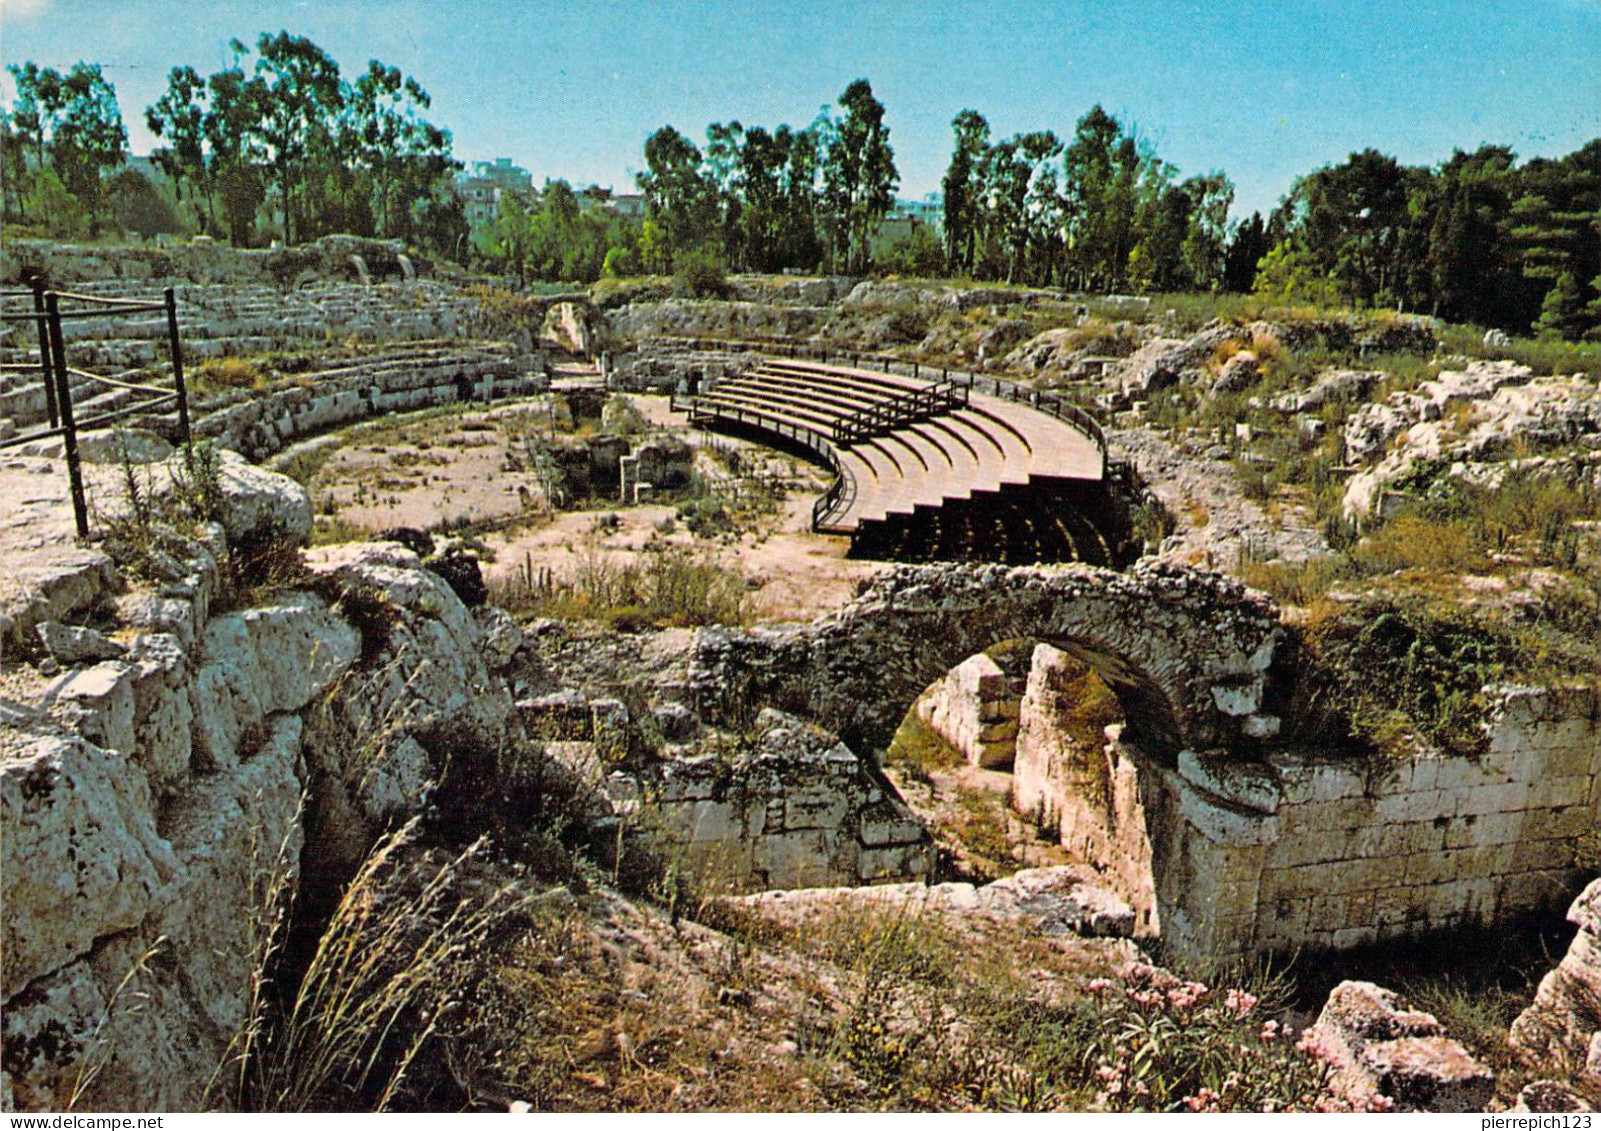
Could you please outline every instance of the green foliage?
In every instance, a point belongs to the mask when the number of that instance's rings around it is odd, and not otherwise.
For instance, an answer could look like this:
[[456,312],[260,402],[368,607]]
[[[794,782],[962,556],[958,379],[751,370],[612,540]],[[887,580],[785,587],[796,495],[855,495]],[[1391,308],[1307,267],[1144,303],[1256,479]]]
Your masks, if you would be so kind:
[[699,248],[679,254],[673,275],[671,291],[674,297],[687,298],[725,298],[730,293],[722,264],[715,250],[708,248]]
[[251,50],[235,39],[232,64],[206,78],[189,65],[172,69],[166,92],[144,112],[150,130],[167,144],[151,155],[183,195],[186,191],[205,229],[226,232],[237,245],[254,240],[258,208],[271,201],[287,242],[305,241],[330,232],[399,238],[446,255],[457,255],[466,230],[461,204],[447,186],[453,169],[450,133],[422,117],[432,100],[418,81],[374,59],[353,83],[345,81],[334,58],[309,39],[284,32],[259,36],[253,68],[244,67]]
[[1316,617],[1304,632],[1299,710],[1335,729],[1343,719],[1354,734],[1390,752],[1404,753],[1418,736],[1454,754],[1473,755],[1483,747],[1486,707],[1480,689],[1513,673],[1528,679],[1536,667],[1520,640],[1506,628],[1453,605],[1377,595]]
[[127,135],[112,84],[104,78],[100,64],[77,63],[65,74],[31,62],[7,65],[16,89],[7,129],[13,138],[0,154],[5,160],[4,179],[22,187],[21,194],[9,188],[4,199],[7,207],[21,206],[12,218],[25,221],[31,218],[56,232],[59,221],[49,209],[54,190],[33,183],[47,168],[57,183],[87,216],[90,235],[98,234],[106,194],[101,174],[124,163],[127,147]]
[[108,182],[106,192],[114,223],[119,229],[147,238],[160,233],[176,233],[180,228],[174,209],[151,182],[142,174],[130,168],[120,172]]

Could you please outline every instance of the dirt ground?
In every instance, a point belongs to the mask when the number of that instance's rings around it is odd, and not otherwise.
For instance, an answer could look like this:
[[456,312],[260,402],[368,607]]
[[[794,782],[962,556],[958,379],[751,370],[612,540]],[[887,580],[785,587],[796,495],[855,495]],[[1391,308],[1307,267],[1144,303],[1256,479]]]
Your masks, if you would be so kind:
[[741,523],[739,533],[697,538],[675,519],[679,508],[672,501],[629,505],[592,498],[580,509],[550,512],[544,490],[528,456],[527,439],[549,433],[552,415],[544,398],[485,410],[462,408],[425,412],[363,425],[300,445],[272,463],[307,480],[324,538],[358,537],[398,526],[431,529],[473,527],[494,556],[484,572],[490,581],[529,567],[563,576],[592,555],[631,560],[648,545],[665,543],[692,549],[745,576],[751,588],[751,607],[760,620],[805,621],[849,602],[861,582],[882,567],[879,563],[847,560],[848,539],[810,532],[811,505],[827,483],[825,472],[738,440],[689,429],[683,415],[670,413],[667,397],[630,397],[650,427],[668,429],[703,451],[710,443],[785,470],[804,486],[788,492],[775,511]]

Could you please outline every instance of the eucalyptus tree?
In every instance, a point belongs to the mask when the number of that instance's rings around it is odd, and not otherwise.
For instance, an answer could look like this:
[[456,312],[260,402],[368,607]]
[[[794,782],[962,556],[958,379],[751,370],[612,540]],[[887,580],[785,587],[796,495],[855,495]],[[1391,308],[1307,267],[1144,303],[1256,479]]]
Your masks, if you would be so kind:
[[944,235],[947,270],[953,273],[972,273],[984,218],[982,171],[985,167],[989,149],[989,124],[982,115],[972,109],[964,109],[951,122],[954,138],[951,160],[942,180]]
[[898,177],[884,117],[885,108],[874,96],[869,82],[863,78],[850,83],[838,100],[844,114],[832,123],[823,166],[823,199],[835,218],[834,228],[837,257],[842,249],[846,271],[865,272],[870,260],[869,244],[874,231],[893,206]]
[[[127,151],[127,134],[112,84],[104,77],[101,65],[79,61],[66,74],[29,62],[7,66],[17,90],[9,121],[19,140],[9,149],[19,157],[32,148],[35,174],[47,168],[70,196],[87,211],[91,232],[98,231],[104,196],[102,173],[124,164]],[[7,175],[31,179],[29,169],[7,169]]]

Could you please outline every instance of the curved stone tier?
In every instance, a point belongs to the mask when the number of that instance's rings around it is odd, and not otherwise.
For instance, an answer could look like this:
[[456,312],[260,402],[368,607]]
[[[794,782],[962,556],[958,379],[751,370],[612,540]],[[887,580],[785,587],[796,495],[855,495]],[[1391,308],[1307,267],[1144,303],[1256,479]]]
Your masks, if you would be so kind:
[[699,423],[740,425],[794,440],[800,433],[812,449],[826,451],[851,487],[817,525],[820,531],[850,535],[856,556],[919,560],[982,560],[1015,562],[1081,560],[1099,564],[1124,564],[1126,533],[1104,503],[1105,456],[1096,438],[1075,424],[1018,402],[908,375],[771,357],[738,376],[719,381],[696,397],[690,412]]

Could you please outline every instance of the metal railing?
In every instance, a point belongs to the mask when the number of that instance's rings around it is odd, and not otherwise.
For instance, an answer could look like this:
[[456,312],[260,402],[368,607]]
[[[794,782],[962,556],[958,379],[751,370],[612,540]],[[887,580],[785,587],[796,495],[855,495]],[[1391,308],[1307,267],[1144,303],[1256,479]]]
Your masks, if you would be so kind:
[[[866,369],[875,366],[886,373],[898,370],[919,379],[925,370],[932,374],[937,367],[887,354],[865,353],[812,342],[775,338],[753,338],[733,339],[661,337],[654,340],[680,343],[687,349],[714,352],[748,352],[824,363],[835,361]],[[987,374],[977,374],[939,366],[939,381],[1031,407],[1063,421],[1082,433],[1096,445],[1104,464],[1107,454],[1107,442],[1102,424],[1090,411],[1055,392],[1035,389],[1020,382]]]
[[824,435],[773,415],[741,406],[703,401],[692,397],[681,399],[675,391],[670,398],[670,411],[687,413],[692,424],[711,422],[744,424],[783,437],[806,448],[822,459],[834,471],[835,480],[813,504],[811,529],[815,532],[822,531],[838,516],[848,512],[857,497],[857,486],[854,474],[845,463],[838,448]]
[[905,425],[927,420],[934,416],[954,411],[968,404],[968,389],[945,381],[941,381],[870,404],[837,421],[833,426],[832,435],[835,443],[848,446],[858,440],[885,434]]
[[[39,364],[13,363],[3,366],[7,371],[32,373],[36,368],[44,388],[49,427],[26,431],[0,442],[0,449],[61,435],[78,537],[89,536],[88,514],[78,442],[79,431],[106,425],[136,414],[145,414],[176,405],[180,442],[187,446],[191,441],[189,410],[174,289],[166,288],[160,300],[116,299],[46,288],[40,283],[31,288],[0,290],[0,324],[34,323],[38,333]],[[172,387],[120,380],[67,365],[64,322],[149,313],[165,314],[172,379]],[[130,393],[132,402],[85,419],[77,420],[73,400],[74,379]],[[25,298],[31,307],[23,310],[7,309]]]

